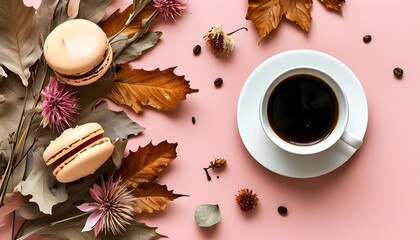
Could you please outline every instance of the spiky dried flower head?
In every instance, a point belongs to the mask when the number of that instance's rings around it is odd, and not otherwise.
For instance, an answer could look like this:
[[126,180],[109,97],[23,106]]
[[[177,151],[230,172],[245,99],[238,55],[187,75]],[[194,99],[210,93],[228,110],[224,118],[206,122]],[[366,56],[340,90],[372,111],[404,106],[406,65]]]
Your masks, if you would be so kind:
[[187,9],[188,1],[186,0],[153,0],[154,5],[164,17],[166,19],[171,18],[175,21],[175,17],[183,16],[186,9]]
[[204,35],[204,38],[208,47],[210,47],[211,50],[214,55],[218,57],[219,56],[227,56],[233,51],[234,45],[235,44],[233,38],[224,32],[221,24],[215,24],[211,26],[209,31]]
[[210,166],[209,167],[213,169],[221,168],[222,167],[226,166],[227,162],[225,159],[221,158],[218,158],[213,161],[215,162],[211,161],[210,164]]
[[110,232],[114,235],[121,235],[131,223],[134,219],[134,204],[136,199],[128,188],[126,183],[124,183],[119,179],[114,183],[112,177],[107,181],[101,180],[101,186],[95,184],[89,189],[89,193],[96,202],[82,204],[77,207],[82,211],[87,212],[91,212],[82,231],[89,231],[93,229],[96,237],[102,230],[106,234]]
[[74,117],[78,112],[80,108],[76,94],[77,93],[71,86],[63,84],[57,81],[54,77],[50,77],[49,84],[40,92],[43,98],[42,107],[42,114],[43,118],[41,123],[44,128],[48,125],[51,128],[60,132],[71,126],[74,121]]
[[253,191],[247,188],[245,188],[239,190],[237,195],[235,195],[235,199],[241,210],[246,212],[251,210],[258,206],[258,202],[259,204],[259,199],[256,193],[253,193]]

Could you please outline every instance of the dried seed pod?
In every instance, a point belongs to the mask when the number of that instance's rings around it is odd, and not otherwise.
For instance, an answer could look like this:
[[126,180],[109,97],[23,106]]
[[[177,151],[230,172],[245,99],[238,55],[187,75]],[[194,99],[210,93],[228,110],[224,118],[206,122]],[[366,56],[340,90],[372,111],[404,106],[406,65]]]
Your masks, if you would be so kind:
[[256,193],[253,193],[253,191],[248,189],[249,188],[239,189],[237,196],[236,194],[235,197],[237,203],[242,211],[246,212],[251,210],[258,206],[258,202],[259,204],[259,199]]
[[211,169],[220,168],[226,166],[227,162],[225,159],[221,158],[216,158],[214,162],[212,161],[211,160],[210,165],[209,167],[213,168]]

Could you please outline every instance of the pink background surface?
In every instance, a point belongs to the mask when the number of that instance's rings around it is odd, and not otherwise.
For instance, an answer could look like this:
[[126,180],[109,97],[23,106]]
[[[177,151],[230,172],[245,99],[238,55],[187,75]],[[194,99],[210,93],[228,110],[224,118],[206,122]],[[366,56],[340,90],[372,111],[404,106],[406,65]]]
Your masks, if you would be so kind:
[[[418,106],[420,83],[417,78],[420,74],[418,59],[418,45],[420,41],[420,29],[415,23],[419,4],[416,0],[385,1],[363,1],[349,0],[344,5],[342,15],[327,10],[316,0],[311,11],[313,19],[309,34],[284,19],[277,30],[259,44],[257,34],[252,22],[245,20],[247,1],[231,0],[191,0],[186,15],[175,22],[161,20],[151,27],[164,33],[157,46],[143,55],[133,66],[137,68],[151,69],[178,66],[174,72],[189,79],[192,88],[198,88],[201,92],[192,94],[173,111],[161,112],[149,108],[143,113],[137,115],[127,109],[131,118],[146,128],[145,132],[128,143],[132,151],[151,142],[155,145],[164,140],[178,143],[178,156],[158,181],[176,192],[190,195],[175,200],[162,212],[139,215],[139,221],[158,228],[158,232],[176,240],[183,239],[366,239],[420,239],[420,169],[418,135],[420,118]],[[338,169],[323,176],[309,179],[296,179],[280,176],[266,169],[253,159],[242,143],[237,127],[236,113],[239,94],[248,76],[261,62],[275,54],[288,50],[301,48],[317,50],[332,55],[346,64],[358,77],[366,93],[369,111],[369,123],[362,148],[346,163]],[[248,27],[249,31],[241,31],[232,35],[236,42],[234,51],[227,59],[214,57],[204,43],[203,36],[210,25],[221,22],[227,32],[243,26]],[[219,224],[211,228],[199,228],[194,221],[194,211],[197,206],[204,203],[219,204],[222,218]],[[253,212],[242,213],[235,201],[235,195],[240,188],[249,188],[258,194],[261,203]],[[202,169],[219,156],[229,161],[227,168],[212,174],[213,180],[208,182]],[[391,72],[397,65],[404,69],[404,77],[398,81]],[[276,208],[281,205],[287,206],[289,214],[285,217],[279,215]],[[215,88],[212,81],[220,76],[225,80],[222,88]],[[194,56],[191,51],[197,43],[203,47],[200,56]],[[131,1],[114,1],[112,8],[127,6]],[[373,40],[368,44],[363,43],[362,38],[365,34],[372,34]],[[195,125],[190,122],[193,115],[197,121]]]

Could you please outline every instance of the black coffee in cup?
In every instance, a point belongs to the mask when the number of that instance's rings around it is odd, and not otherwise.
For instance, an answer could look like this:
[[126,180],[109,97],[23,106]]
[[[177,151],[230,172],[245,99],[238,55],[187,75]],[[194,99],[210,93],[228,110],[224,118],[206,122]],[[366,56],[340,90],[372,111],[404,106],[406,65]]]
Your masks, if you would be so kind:
[[327,137],[334,129],[338,120],[339,110],[337,98],[329,85],[317,77],[306,74],[298,74],[287,78],[279,83],[274,89],[269,97],[267,108],[267,115],[271,127],[277,135],[285,141],[295,145],[302,145],[300,146],[312,145],[320,142]]

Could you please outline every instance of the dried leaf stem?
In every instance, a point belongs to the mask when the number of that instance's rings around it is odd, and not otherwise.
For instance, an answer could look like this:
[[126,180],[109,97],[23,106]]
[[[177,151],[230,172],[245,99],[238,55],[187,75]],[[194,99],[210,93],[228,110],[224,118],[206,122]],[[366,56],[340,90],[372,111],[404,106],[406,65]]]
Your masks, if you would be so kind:
[[231,35],[241,30],[246,30],[247,31],[249,30],[245,27],[241,27],[241,28],[235,30],[229,33],[227,33],[227,35]]
[[48,227],[51,227],[58,224],[73,220],[87,215],[91,213],[88,212],[87,213],[83,213],[72,217],[67,218],[53,222],[50,223],[33,230],[30,232],[18,238],[17,239],[17,240],[21,240],[25,239],[38,232]]
[[146,19],[144,25],[141,29],[141,30],[136,33],[130,40],[119,52],[115,54],[114,59],[115,60],[128,48],[145,34],[148,30],[152,22],[159,14],[158,10],[156,8],[155,10],[150,17]]
[[47,65],[44,60],[43,68],[42,81],[39,87],[36,92],[38,93],[31,108],[30,115],[25,115],[25,110],[26,104],[28,100],[28,87],[26,90],[22,111],[17,130],[14,136],[12,146],[12,150],[11,155],[6,167],[5,172],[3,176],[0,180],[0,206],[4,205],[3,204],[4,197],[6,193],[7,187],[11,174],[16,162],[21,161],[20,159],[24,156],[24,149],[25,143],[29,134],[30,127],[33,119],[36,113],[35,109],[41,97],[40,91],[41,91],[47,77]]

